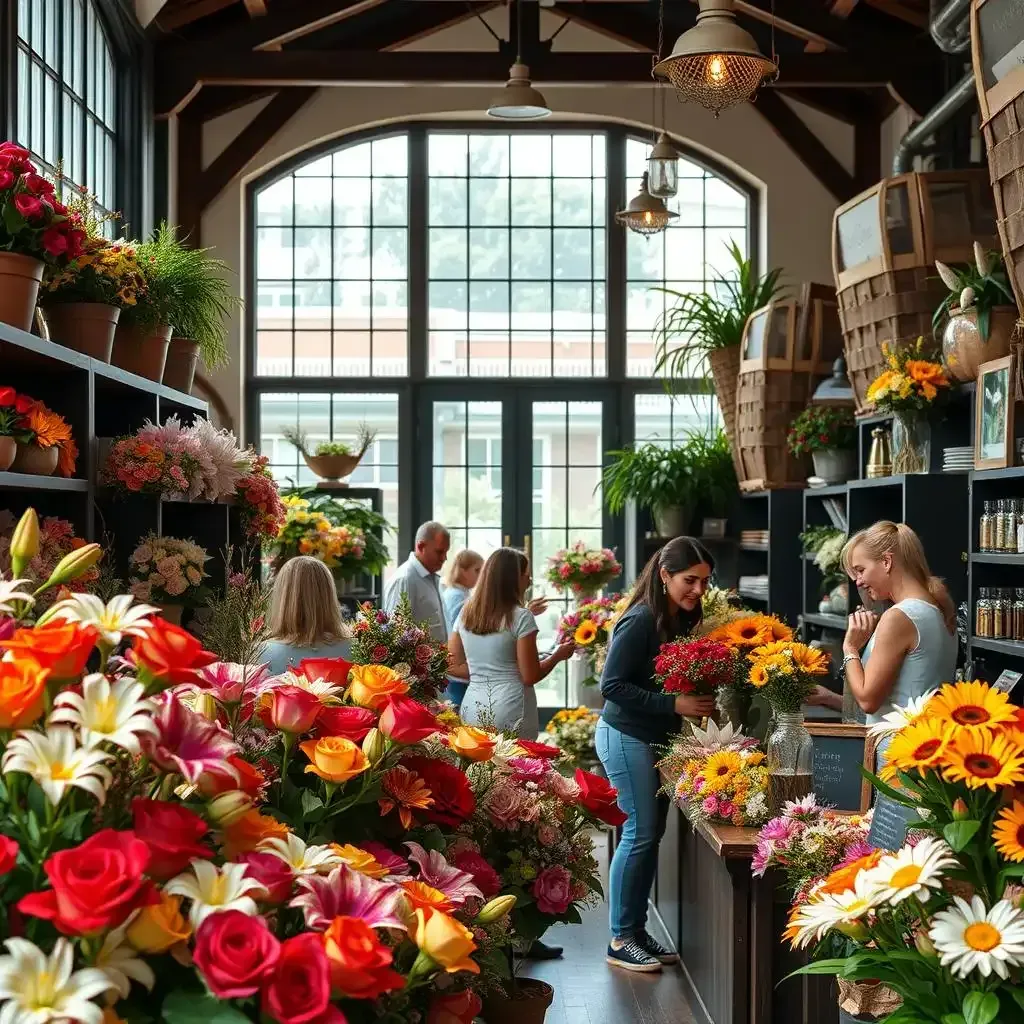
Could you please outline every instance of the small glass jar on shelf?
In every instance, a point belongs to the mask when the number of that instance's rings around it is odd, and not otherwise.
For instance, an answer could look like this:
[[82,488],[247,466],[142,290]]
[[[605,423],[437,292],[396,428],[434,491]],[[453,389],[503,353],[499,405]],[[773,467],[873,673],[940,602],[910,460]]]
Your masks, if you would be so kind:
[[980,587],[975,612],[975,636],[983,638],[994,638],[993,624],[994,614],[990,587]]
[[1017,588],[1013,605],[1013,639],[1018,642],[1024,642],[1024,588]]
[[994,544],[994,502],[986,499],[983,503],[983,513],[979,521],[979,551],[985,553],[992,552]]

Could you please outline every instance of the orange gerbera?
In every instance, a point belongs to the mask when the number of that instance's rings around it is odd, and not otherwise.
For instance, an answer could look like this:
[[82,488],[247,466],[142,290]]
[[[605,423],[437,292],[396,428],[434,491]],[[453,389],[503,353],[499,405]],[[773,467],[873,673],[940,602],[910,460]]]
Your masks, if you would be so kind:
[[36,402],[24,413],[23,417],[26,428],[35,434],[35,443],[44,448],[49,448],[67,441],[71,440],[71,428],[63,418],[51,410],[42,402]]
[[941,365],[935,362],[924,360],[907,360],[903,371],[915,381],[921,383],[928,383],[938,387],[946,386],[948,381]]
[[827,672],[829,661],[829,655],[825,652],[802,643],[791,643],[792,659],[798,670],[808,675],[822,675]]
[[829,894],[840,894],[847,891],[853,890],[857,878],[861,871],[872,869],[878,864],[885,851],[876,850],[869,854],[835,870],[826,878],[817,892],[822,895]]
[[427,809],[433,805],[434,801],[430,790],[422,777],[402,765],[398,765],[387,772],[382,779],[382,787],[386,795],[377,802],[382,815],[386,815],[397,808],[402,826],[407,830],[412,828],[414,823],[413,810]]
[[1004,808],[996,821],[993,836],[996,848],[1001,855],[1008,860],[1016,862],[1024,862],[1024,803],[1015,800],[1012,807]]
[[421,881],[409,880],[400,883],[413,909],[421,908],[428,912],[434,910],[449,914],[454,908],[454,906],[445,893]]
[[1011,742],[1006,735],[962,730],[947,749],[945,775],[948,781],[962,781],[971,789],[987,788],[994,791],[1024,782],[1024,749]]
[[722,627],[726,643],[735,647],[756,648],[768,642],[771,638],[771,629],[764,623],[765,616],[750,616],[737,620]]
[[286,837],[290,831],[287,826],[271,816],[262,814],[254,809],[245,813],[241,818],[224,828],[222,833],[223,851],[224,857],[230,860],[239,854],[252,851],[265,839]]

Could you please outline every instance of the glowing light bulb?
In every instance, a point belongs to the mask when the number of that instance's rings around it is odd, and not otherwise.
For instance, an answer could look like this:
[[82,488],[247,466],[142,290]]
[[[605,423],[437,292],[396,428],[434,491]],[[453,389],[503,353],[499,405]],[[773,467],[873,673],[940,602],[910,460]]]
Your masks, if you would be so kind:
[[644,218],[645,224],[650,225],[653,223],[653,216],[651,211],[645,211]]
[[719,55],[714,55],[707,64],[707,78],[710,85],[717,86],[722,85],[726,80],[728,76],[728,71],[725,59]]

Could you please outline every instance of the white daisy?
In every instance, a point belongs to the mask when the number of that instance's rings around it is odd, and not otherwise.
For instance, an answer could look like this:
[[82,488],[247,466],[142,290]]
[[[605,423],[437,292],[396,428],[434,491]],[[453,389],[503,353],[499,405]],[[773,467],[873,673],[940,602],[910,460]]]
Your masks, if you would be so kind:
[[192,901],[188,917],[195,931],[210,914],[228,910],[238,910],[253,917],[258,911],[254,899],[247,894],[262,888],[257,880],[246,875],[246,864],[227,863],[219,869],[207,860],[196,859],[191,862],[191,869],[170,880],[162,889],[166,894],[183,896]]
[[38,624],[60,619],[95,626],[101,634],[100,640],[110,646],[116,647],[125,636],[142,636],[152,625],[149,615],[160,612],[158,608],[150,605],[136,603],[132,595],[117,595],[106,604],[97,596],[85,593],[78,593],[55,604],[38,620]]
[[802,949],[812,942],[819,940],[832,929],[855,924],[877,904],[878,900],[867,883],[866,872],[861,872],[857,877],[853,889],[839,894],[823,894],[803,904],[790,920],[790,928],[795,931],[794,945]]
[[133,914],[122,926],[108,933],[94,963],[108,978],[112,988],[115,988],[123,999],[127,999],[130,993],[131,979],[137,982],[151,991],[155,983],[155,975],[151,967],[139,956],[138,951],[127,942],[125,935],[128,926],[137,914]]
[[45,1024],[50,1020],[75,1021],[84,1024],[101,1024],[103,1012],[100,1006],[92,1001],[94,997],[114,987],[109,978],[102,970],[91,968],[73,971],[73,946],[65,937],[57,938],[52,952],[48,956],[31,942],[18,937],[5,940],[8,955],[0,957],[0,1002],[5,1004],[0,1012],[0,1019],[6,1024]]
[[35,599],[31,594],[20,590],[21,585],[31,583],[26,579],[17,579],[7,580],[0,578],[0,614],[7,616],[12,616],[16,617],[35,603]]
[[256,847],[259,851],[272,854],[287,863],[297,877],[328,873],[344,861],[329,846],[313,845],[308,846],[300,837],[290,832],[286,837],[276,837],[264,840]]
[[867,872],[868,881],[881,902],[896,904],[911,896],[918,895],[927,900],[929,889],[942,889],[944,869],[959,864],[946,843],[933,837],[927,837],[913,847],[906,846],[895,853],[883,857],[875,867]]
[[68,728],[48,728],[46,732],[22,731],[9,743],[0,765],[3,772],[17,771],[30,775],[39,784],[50,803],[55,806],[59,804],[68,787],[77,787],[89,793],[102,805],[112,778],[110,770],[105,766],[110,757],[102,752],[79,747],[74,732]]
[[931,699],[938,691],[934,688],[919,696],[912,698],[906,706],[901,707],[897,706],[891,711],[883,716],[882,720],[872,725],[869,730],[869,736],[883,737],[894,734],[921,717],[925,707]]
[[123,677],[112,682],[104,675],[98,673],[87,675],[83,681],[81,694],[68,690],[59,694],[55,701],[55,709],[48,720],[53,724],[62,723],[80,728],[82,745],[86,748],[95,747],[105,740],[137,756],[140,752],[138,733],[158,734],[158,729],[151,716],[156,706],[154,702],[144,698],[145,687],[132,677]]
[[1007,900],[1001,900],[988,911],[981,897],[974,895],[969,905],[962,897],[954,896],[954,906],[935,914],[929,936],[940,955],[941,964],[950,967],[954,975],[963,978],[976,968],[985,978],[994,972],[1004,979],[1008,978],[1008,968],[1024,965],[1024,912],[1017,909]]

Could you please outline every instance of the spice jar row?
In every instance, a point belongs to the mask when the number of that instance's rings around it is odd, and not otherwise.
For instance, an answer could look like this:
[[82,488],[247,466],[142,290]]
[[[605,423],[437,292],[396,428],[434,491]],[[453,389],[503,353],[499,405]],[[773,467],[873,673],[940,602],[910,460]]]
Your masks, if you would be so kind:
[[998,500],[986,500],[983,504],[983,511],[979,523],[979,548],[981,552],[1011,552],[1024,553],[1024,499],[1011,498]]
[[979,598],[976,605],[975,635],[985,638],[1015,640],[1024,642],[1024,589],[983,587],[979,589]]

